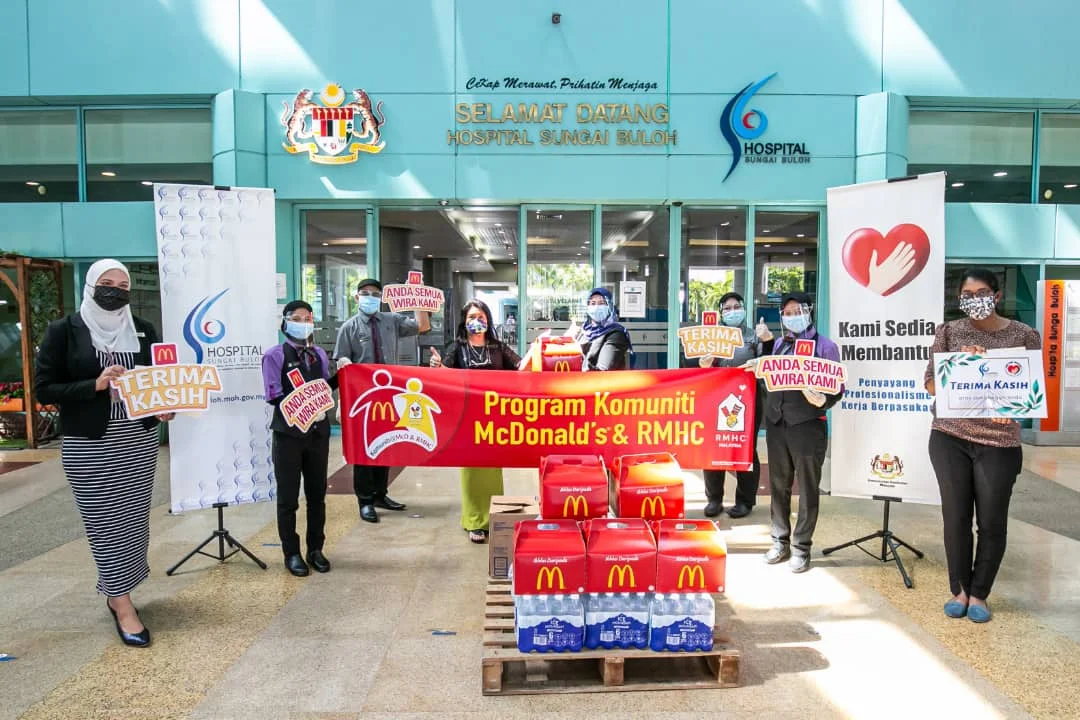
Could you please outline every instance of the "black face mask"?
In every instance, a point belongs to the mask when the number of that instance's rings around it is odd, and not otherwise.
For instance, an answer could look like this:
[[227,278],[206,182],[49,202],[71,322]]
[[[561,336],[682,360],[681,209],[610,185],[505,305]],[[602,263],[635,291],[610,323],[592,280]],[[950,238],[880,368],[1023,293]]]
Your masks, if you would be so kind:
[[109,311],[114,311],[119,310],[128,305],[130,301],[130,291],[125,289],[113,286],[104,286],[100,285],[95,287],[93,297],[94,301],[104,310]]

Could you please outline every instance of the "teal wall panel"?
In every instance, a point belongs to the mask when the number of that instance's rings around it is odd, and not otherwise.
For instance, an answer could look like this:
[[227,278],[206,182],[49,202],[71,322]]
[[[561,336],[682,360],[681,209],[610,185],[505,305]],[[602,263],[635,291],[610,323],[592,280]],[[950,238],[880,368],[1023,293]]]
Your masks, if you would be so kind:
[[1052,258],[1054,254],[1056,207],[1051,205],[992,204],[987,203],[948,203],[946,207],[946,254],[950,257],[973,258]]
[[0,205],[0,250],[38,257],[48,257],[59,258],[64,256],[61,203],[12,203]]
[[28,38],[26,30],[27,14],[27,0],[8,0],[3,7],[3,21],[0,25],[0,81],[0,96],[22,96],[29,95],[29,75]]
[[319,165],[309,161],[306,156],[293,156],[282,151],[267,156],[267,173],[281,200],[345,200],[454,198],[454,157],[450,155],[363,155],[354,163],[342,166]]
[[154,207],[153,202],[132,202],[128,203],[66,203],[62,205],[65,253],[66,257],[96,259],[106,257],[120,259],[143,258],[154,259],[157,255]]
[[514,202],[524,201],[545,202],[571,202],[589,198],[595,199],[616,198],[625,202],[655,201],[667,197],[667,174],[665,158],[656,156],[548,156],[529,155],[469,156],[461,155],[456,159],[457,196],[481,199],[502,199]]
[[1058,259],[1080,260],[1080,206],[1073,205],[1069,206],[1062,206],[1056,207],[1056,215],[1054,257]]

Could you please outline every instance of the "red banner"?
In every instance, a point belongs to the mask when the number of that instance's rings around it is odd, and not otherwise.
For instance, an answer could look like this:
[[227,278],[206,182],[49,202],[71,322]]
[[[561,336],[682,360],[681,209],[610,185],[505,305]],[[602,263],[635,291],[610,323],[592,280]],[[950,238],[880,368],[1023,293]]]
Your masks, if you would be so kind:
[[754,377],[742,370],[717,368],[577,373],[539,373],[353,364],[339,371],[345,459],[351,464],[392,466],[539,467],[541,458],[548,455],[600,454],[610,466],[615,457],[644,453],[671,452],[682,468],[745,470],[752,464]]

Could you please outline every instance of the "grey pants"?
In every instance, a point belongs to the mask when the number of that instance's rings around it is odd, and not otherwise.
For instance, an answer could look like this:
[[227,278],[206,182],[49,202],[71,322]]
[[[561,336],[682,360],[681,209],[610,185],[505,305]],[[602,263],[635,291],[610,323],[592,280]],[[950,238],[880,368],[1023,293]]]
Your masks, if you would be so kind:
[[[795,425],[766,423],[766,441],[768,450],[771,503],[772,539],[783,545],[791,545],[795,554],[809,555],[819,510],[819,491],[823,464],[828,444],[826,420],[815,419]],[[799,504],[797,520],[793,537],[791,529],[791,504],[792,490],[796,480],[799,484]]]

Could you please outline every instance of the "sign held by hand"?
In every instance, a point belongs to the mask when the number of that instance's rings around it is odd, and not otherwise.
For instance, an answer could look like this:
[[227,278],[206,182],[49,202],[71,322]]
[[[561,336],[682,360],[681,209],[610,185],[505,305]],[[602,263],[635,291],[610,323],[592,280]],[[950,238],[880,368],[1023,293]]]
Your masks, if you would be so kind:
[[444,292],[440,289],[423,285],[422,272],[416,271],[409,271],[407,283],[387,285],[383,288],[383,299],[389,306],[392,312],[420,311],[425,312],[438,312],[442,308],[445,301]]

